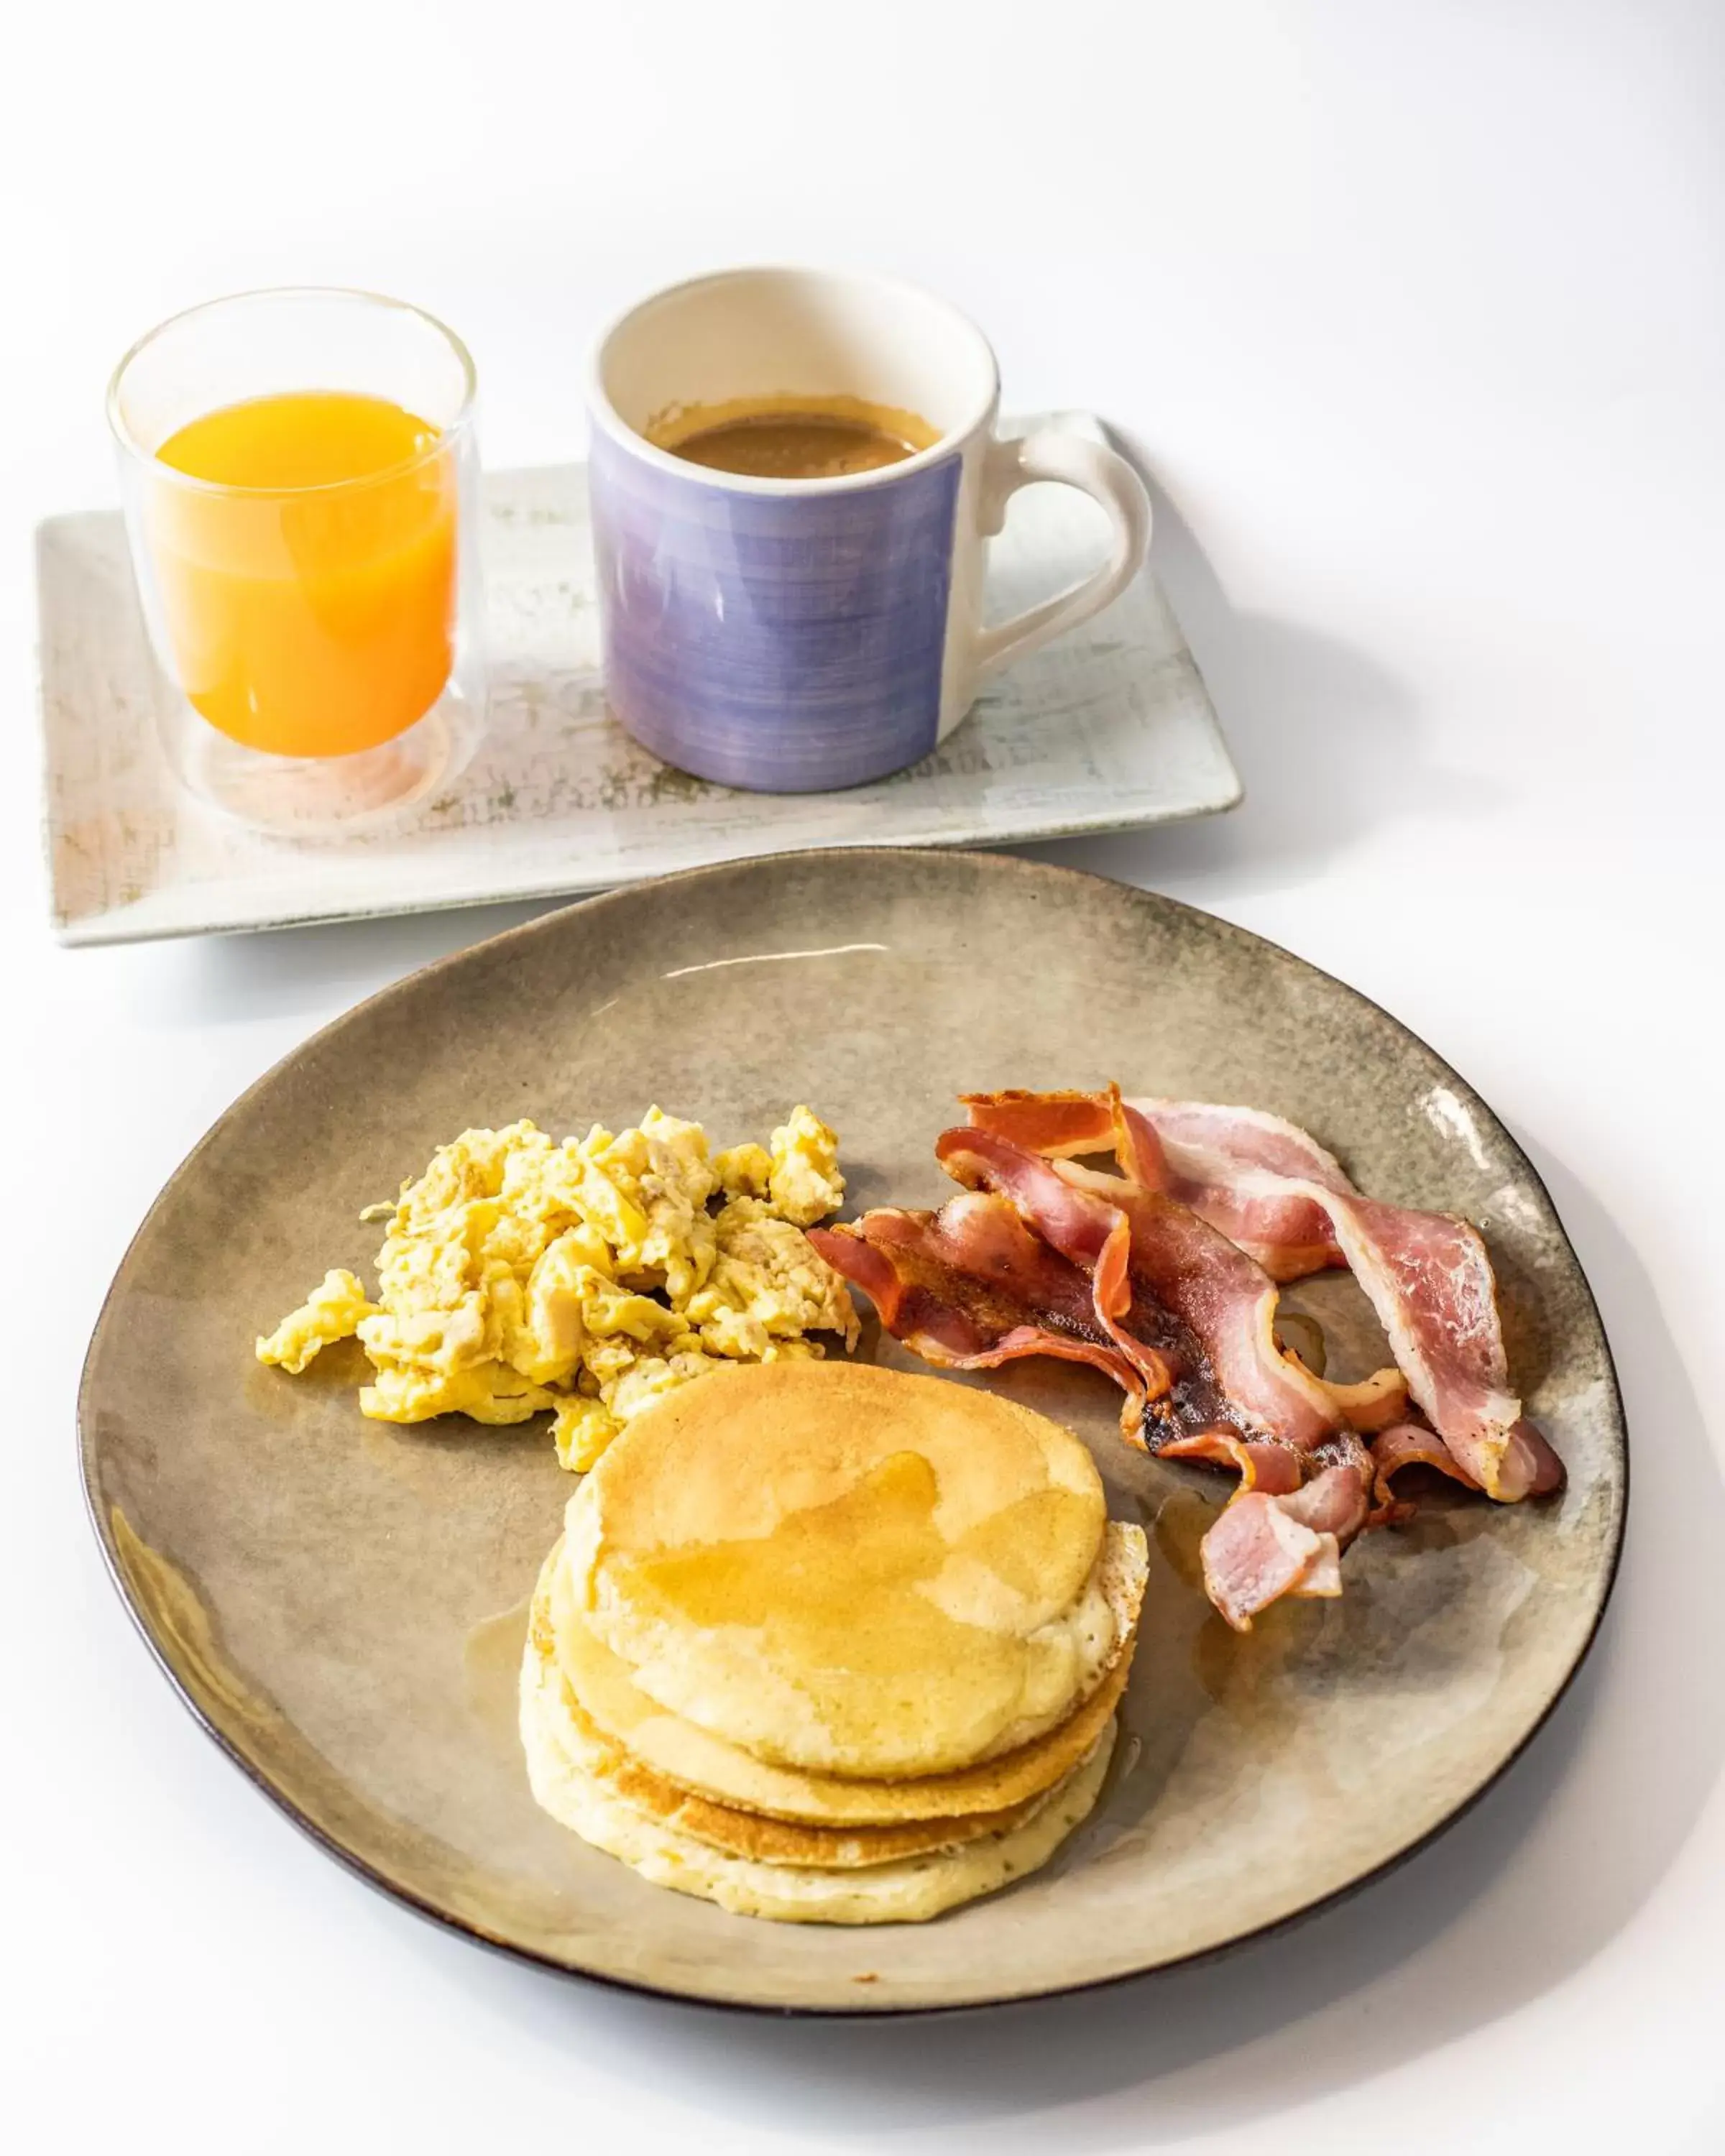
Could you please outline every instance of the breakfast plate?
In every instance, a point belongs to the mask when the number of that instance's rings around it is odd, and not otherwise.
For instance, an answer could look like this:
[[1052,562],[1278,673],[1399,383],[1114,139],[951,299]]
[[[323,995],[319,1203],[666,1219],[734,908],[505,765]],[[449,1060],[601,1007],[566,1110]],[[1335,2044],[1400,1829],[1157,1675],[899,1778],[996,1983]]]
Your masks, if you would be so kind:
[[[151,1651],[200,1722],[256,1784],[331,1853],[402,1902],[475,1938],[548,1967],[655,1993],[774,2010],[870,2014],[975,2005],[1103,1984],[1240,1943],[1369,1880],[1435,1835],[1508,1766],[1547,1716],[1588,1649],[1610,1589],[1622,1534],[1628,1471],[1622,1411],[1598,1313],[1561,1224],[1527,1159],[1465,1081],[1384,1011],[1281,949],[1170,900],[1038,863],[943,851],[865,849],[732,862],[593,898],[445,960],[375,997],[305,1044],[232,1107],[174,1176],[137,1234],[96,1327],[80,1397],[83,1474],[104,1554]],[[927,1923],[778,1925],[662,1891],[567,1832],[533,1802],[516,1730],[516,1686],[534,1585],[572,1488],[538,1421],[485,1430],[454,1416],[399,1428],[357,1415],[355,1343],[331,1346],[297,1378],[255,1361],[251,1343],[327,1265],[364,1267],[377,1237],[357,1216],[467,1126],[624,1128],[651,1101],[728,1134],[759,1131],[809,1100],[842,1135],[847,1210],[938,1205],[951,1192],[930,1150],[967,1089],[1099,1087],[1117,1078],[1132,1094],[1252,1104],[1312,1132],[1375,1198],[1471,1219],[1496,1264],[1509,1359],[1532,1417],[1568,1467],[1561,1494],[1499,1506],[1442,1485],[1406,1524],[1359,1537],[1339,1599],[1280,1601],[1237,1631],[1206,1600],[1199,1548],[1224,1494],[1214,1476],[1122,1444],[1117,1387],[1084,1363],[1034,1358],[938,1380],[985,1388],[1076,1430],[1101,1470],[1110,1514],[1147,1532],[1150,1568],[1119,1737],[1095,1807],[1045,1869]],[[1353,1278],[1328,1272],[1282,1290],[1284,1306],[1322,1324],[1334,1378],[1371,1370],[1384,1341]],[[860,1358],[926,1376],[927,1367],[870,1320]]]

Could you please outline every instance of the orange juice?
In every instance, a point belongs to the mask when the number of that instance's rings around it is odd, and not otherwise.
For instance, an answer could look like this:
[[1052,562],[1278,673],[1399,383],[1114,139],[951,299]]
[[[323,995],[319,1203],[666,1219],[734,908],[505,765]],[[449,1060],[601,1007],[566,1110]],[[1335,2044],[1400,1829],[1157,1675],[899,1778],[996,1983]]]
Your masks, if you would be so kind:
[[450,673],[455,607],[457,488],[454,464],[434,427],[393,402],[354,393],[318,391],[264,396],[212,411],[177,430],[155,452],[157,461],[198,485],[160,477],[148,490],[150,549],[179,677],[193,706],[223,734],[251,747],[297,757],[343,755],[377,746],[410,727],[438,701]]

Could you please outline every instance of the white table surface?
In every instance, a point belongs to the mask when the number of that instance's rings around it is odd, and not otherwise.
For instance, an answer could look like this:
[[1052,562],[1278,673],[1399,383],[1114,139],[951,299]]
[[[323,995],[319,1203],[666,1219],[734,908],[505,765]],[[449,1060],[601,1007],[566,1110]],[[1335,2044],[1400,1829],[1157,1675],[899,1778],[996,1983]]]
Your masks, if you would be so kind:
[[[1722,14],[1709,5],[1064,5],[637,6],[161,0],[153,8],[71,4],[8,14],[0,167],[5,330],[0,340],[0,668],[11,746],[1,855],[8,984],[4,1634],[3,2116],[18,2148],[831,2150],[1579,2151],[1725,2148],[1725,1431],[1707,1358],[1720,1339],[1722,880]],[[1637,1448],[1629,1554],[1594,1659],[1530,1754],[1461,1825],[1394,1877],[1290,1935],[1216,1965],[1100,1996],[969,2020],[851,2028],[718,2016],[567,1985],[486,1955],[393,1907],[325,1861],[224,1765],[150,1666],[96,1560],[73,1463],[73,1386],[100,1295],[164,1176],[234,1093],[317,1025],[377,985],[517,916],[501,911],[181,946],[62,954],[50,944],[36,837],[28,532],[37,516],[112,496],[100,405],[107,367],[135,332],[183,303],[248,284],[351,281],[413,295],[462,326],[480,363],[486,454],[501,465],[578,454],[577,366],[591,331],[634,294],[696,268],[764,258],[860,260],[943,288],[992,330],[1017,407],[1090,403],[1130,429],[1160,481],[1157,556],[1247,778],[1248,804],[1225,821],[1050,853],[1174,893],[1271,936],[1386,1003],[1480,1086],[1545,1173],[1601,1300]]]

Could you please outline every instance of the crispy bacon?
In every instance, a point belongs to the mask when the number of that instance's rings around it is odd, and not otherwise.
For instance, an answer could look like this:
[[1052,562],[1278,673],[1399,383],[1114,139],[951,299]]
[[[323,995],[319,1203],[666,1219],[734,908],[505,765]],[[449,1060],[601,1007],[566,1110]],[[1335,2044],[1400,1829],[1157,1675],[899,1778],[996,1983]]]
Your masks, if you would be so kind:
[[887,1208],[872,1209],[855,1224],[809,1230],[809,1240],[824,1259],[874,1301],[883,1326],[927,1360],[948,1368],[984,1368],[1024,1356],[1043,1354],[1091,1363],[1112,1378],[1127,1394],[1127,1412],[1137,1425],[1150,1394],[1168,1389],[1170,1373],[1159,1355],[1142,1342],[1126,1353],[1096,1319],[1090,1279],[1026,1229],[1008,1201],[981,1194],[956,1197],[937,1213]]
[[1522,1402],[1511,1390],[1491,1267],[1481,1239],[1470,1224],[1451,1216],[1413,1211],[1360,1198],[1331,1198],[1330,1214],[1340,1245],[1387,1334],[1413,1399],[1432,1423],[1454,1460],[1491,1497],[1507,1502],[1558,1490],[1564,1480],[1562,1463],[1539,1432],[1522,1414]]
[[[1249,1630],[1253,1614],[1283,1594],[1327,1594],[1340,1592],[1339,1550],[1367,1519],[1370,1461],[1320,1381],[1276,1347],[1273,1329],[1278,1290],[1256,1262],[1181,1204],[1131,1180],[1051,1162],[993,1132],[960,1127],[937,1141],[937,1156],[956,1179],[1009,1199],[1032,1229],[1091,1280],[1100,1322],[1117,1323],[1111,1314],[1153,1301],[1177,1322],[1186,1351],[1177,1358],[1182,1382],[1145,1417],[1146,1438],[1161,1455],[1237,1468],[1241,1488],[1203,1543],[1206,1584],[1215,1606],[1233,1626]],[[1117,1155],[1136,1168],[1147,1137],[1124,1116],[1116,1134]]]
[[[1142,1181],[1192,1209],[1251,1256],[1277,1281],[1289,1281],[1345,1262],[1322,1204],[1292,1183],[1309,1183],[1346,1194],[1353,1188],[1337,1161],[1296,1126],[1259,1111],[1156,1099],[1139,1099],[1124,1103],[1147,1128]],[[1109,1092],[1045,1094],[1006,1091],[961,1096],[973,1123],[1053,1158],[1114,1150],[1117,1119]]]
[[1163,1444],[1158,1455],[1238,1467],[1241,1479],[1230,1501],[1203,1538],[1200,1549],[1207,1595],[1234,1629],[1250,1631],[1253,1616],[1284,1594],[1301,1598],[1335,1596],[1341,1592],[1340,1553],[1362,1528],[1404,1516],[1409,1508],[1369,1503],[1374,1484],[1374,1456],[1351,1434],[1330,1439],[1315,1453],[1301,1453],[1289,1446],[1242,1440],[1224,1428]]
[[1266,1495],[1281,1496],[1298,1489],[1303,1481],[1307,1463],[1294,1448],[1274,1440],[1249,1440],[1228,1424],[1213,1424],[1186,1435],[1164,1439],[1157,1447],[1158,1457],[1193,1461],[1240,1472],[1241,1490],[1261,1489]]
[[[1236,1468],[1240,1486],[1201,1545],[1206,1589],[1217,1609],[1238,1630],[1281,1595],[1332,1595],[1340,1593],[1339,1553],[1367,1522],[1373,1476],[1368,1455],[1351,1431],[1335,1392],[1372,1390],[1374,1412],[1386,1389],[1330,1389],[1276,1345],[1274,1329],[1279,1289],[1255,1260],[1181,1203],[1136,1179],[1155,1165],[1155,1134],[1116,1098],[1110,1102],[1111,1145],[1127,1174],[1108,1175],[1077,1165],[1071,1153],[1099,1150],[1096,1125],[1067,1122],[1068,1158],[1056,1164],[998,1132],[971,1127],[947,1132],[936,1142],[937,1157],[957,1180],[1009,1197],[1031,1227],[1079,1267],[1092,1270],[1106,1251],[1118,1260],[1123,1226],[1127,1291],[1137,1303],[1153,1299],[1175,1318],[1193,1342],[1181,1384],[1147,1417],[1147,1437],[1159,1455]],[[1183,1426],[1195,1411],[1209,1417],[1197,1429]]]
[[1334,1158],[1291,1123],[1260,1111],[1147,1098],[1127,1104],[1153,1127],[1162,1147],[1168,1178],[1158,1186],[1183,1201],[1256,1258],[1276,1281],[1286,1282],[1345,1263],[1325,1207],[1310,1189],[1348,1194],[1354,1188]]
[[1235,1630],[1249,1630],[1253,1615],[1282,1596],[1332,1598],[1342,1592],[1339,1561],[1342,1550],[1368,1521],[1369,1470],[1363,1460],[1348,1459],[1327,1466],[1293,1493],[1273,1495],[1242,1486],[1203,1538],[1201,1554],[1207,1594],[1216,1609]]
[[1396,1498],[1391,1484],[1395,1475],[1409,1466],[1423,1465],[1435,1469],[1467,1488],[1476,1491],[1480,1486],[1435,1432],[1422,1424],[1404,1423],[1386,1430],[1374,1439],[1371,1449],[1375,1494],[1379,1509],[1390,1517],[1405,1517],[1413,1508]]
[[[1276,1345],[1275,1332],[1277,1286],[1250,1257],[1183,1204],[1128,1178],[1097,1173],[1069,1160],[1055,1163],[997,1133],[972,1127],[948,1131],[936,1142],[936,1155],[955,1179],[1008,1196],[1037,1235],[1096,1279],[1098,1306],[1122,1296],[1161,1306],[1177,1322],[1195,1350],[1182,1358],[1184,1379],[1163,1419],[1179,1421],[1171,1437],[1217,1422],[1233,1424],[1242,1432],[1309,1451],[1349,1424],[1349,1409],[1359,1400],[1375,1424],[1398,1415],[1404,1398],[1382,1383],[1372,1389],[1330,1387]],[[1155,1138],[1126,1111],[1116,1135],[1117,1152],[1137,1168]],[[1111,1268],[1106,1280],[1098,1268],[1105,1256]]]
[[[1410,1394],[1471,1481],[1505,1502],[1562,1487],[1563,1467],[1510,1389],[1493,1275],[1482,1240],[1466,1221],[1373,1201],[1356,1193],[1334,1158],[1294,1126],[1254,1110],[1160,1100],[1121,1101],[1113,1089],[1089,1096],[1009,1094],[965,1096],[972,1116],[991,1132],[1049,1139],[1063,1156],[1111,1145],[1129,1177],[1189,1204],[1214,1227],[1261,1255],[1281,1280],[1312,1269],[1313,1219],[1324,1222],[1325,1263],[1345,1260],[1372,1302]],[[1393,1400],[1379,1402],[1378,1427],[1397,1414]]]

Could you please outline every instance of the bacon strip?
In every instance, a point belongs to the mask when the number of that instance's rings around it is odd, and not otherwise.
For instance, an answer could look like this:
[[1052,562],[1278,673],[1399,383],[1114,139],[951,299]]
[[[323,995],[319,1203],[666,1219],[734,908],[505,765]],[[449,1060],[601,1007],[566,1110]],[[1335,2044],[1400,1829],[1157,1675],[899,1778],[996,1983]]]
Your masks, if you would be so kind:
[[[1276,1346],[1273,1328],[1278,1289],[1256,1262],[1181,1204],[1126,1178],[1050,1162],[998,1134],[971,1127],[948,1131],[937,1142],[937,1156],[956,1179],[1009,1199],[1031,1226],[1077,1268],[1091,1272],[1099,1310],[1122,1293],[1112,1271],[1125,1246],[1127,1298],[1138,1307],[1147,1294],[1176,1318],[1193,1344],[1172,1400],[1156,1402],[1158,1455],[1236,1467],[1241,1486],[1201,1544],[1207,1591],[1219,1613],[1236,1629],[1249,1630],[1255,1614],[1283,1594],[1329,1595],[1340,1593],[1339,1552],[1368,1520],[1371,1462],[1320,1381]],[[1141,1165],[1147,1135],[1122,1115],[1116,1150],[1125,1163]],[[1179,1423],[1201,1404],[1222,1418],[1182,1432]]]
[[1301,1486],[1306,1465],[1294,1448],[1274,1440],[1250,1440],[1226,1424],[1204,1427],[1187,1435],[1165,1439],[1157,1446],[1158,1457],[1193,1461],[1240,1472],[1241,1490],[1260,1489],[1270,1496],[1286,1495]]
[[[936,1156],[956,1180],[1007,1196],[1035,1233],[1082,1270],[1091,1272],[1104,1255],[1127,1274],[1127,1292],[1140,1291],[1169,1312],[1195,1342],[1207,1386],[1194,1406],[1202,1422],[1233,1422],[1245,1431],[1309,1451],[1347,1425],[1322,1382],[1276,1347],[1273,1331],[1279,1291],[1257,1263],[1182,1204],[1119,1176],[1101,1174],[1068,1161],[1057,1165],[1002,1136],[969,1127],[945,1132],[936,1142]],[[1142,1137],[1127,1125],[1119,1135],[1119,1147],[1134,1160]],[[1110,1275],[1109,1292],[1120,1294]]]
[[[972,1116],[993,1133],[1049,1141],[1065,1157],[1108,1145],[1105,1128],[1127,1132],[1122,1166],[1137,1180],[1187,1203],[1213,1226],[1263,1257],[1278,1279],[1312,1270],[1313,1219],[1324,1222],[1322,1263],[1346,1260],[1373,1304],[1411,1395],[1470,1478],[1492,1497],[1506,1502],[1561,1488],[1563,1466],[1510,1389],[1493,1275],[1482,1240],[1469,1224],[1452,1217],[1388,1205],[1357,1194],[1332,1157],[1292,1125],[1253,1110],[1156,1099],[1120,1103],[1112,1090],[1087,1096],[1011,1093],[965,1096]],[[1394,1419],[1394,1403],[1384,1401],[1377,1420]]]
[[1451,1216],[1417,1212],[1358,1198],[1330,1199],[1331,1219],[1352,1270],[1373,1305],[1413,1398],[1469,1477],[1494,1499],[1507,1502],[1558,1490],[1565,1480],[1563,1465],[1543,1436],[1522,1415],[1522,1402],[1511,1390],[1492,1270],[1482,1240],[1470,1224]]
[[1379,1507],[1389,1514],[1404,1516],[1409,1509],[1394,1497],[1391,1479],[1404,1468],[1416,1464],[1432,1467],[1469,1489],[1477,1490],[1479,1485],[1461,1464],[1437,1434],[1424,1425],[1409,1423],[1398,1425],[1378,1435],[1371,1447],[1375,1494]]
[[1351,1194],[1354,1188],[1334,1158],[1292,1123],[1260,1111],[1147,1098],[1127,1104],[1153,1127],[1161,1143],[1169,1179],[1163,1185],[1255,1256],[1276,1280],[1286,1282],[1346,1263],[1323,1201],[1312,1191]]
[[1250,1488],[1238,1491],[1204,1537],[1200,1550],[1208,1598],[1230,1625],[1249,1631],[1254,1614],[1282,1596],[1332,1598],[1341,1594],[1340,1553],[1368,1520],[1367,1471],[1358,1461],[1347,1460],[1326,1468],[1294,1493],[1273,1496]]
[[[1348,1194],[1353,1188],[1337,1161],[1296,1126],[1260,1111],[1157,1099],[1125,1102],[1154,1137],[1153,1169],[1139,1178],[1191,1208],[1259,1262],[1273,1279],[1284,1282],[1345,1263],[1322,1205],[1295,1183]],[[973,1123],[1055,1159],[1114,1149],[1115,1116],[1109,1094],[1007,1092],[961,1096]]]
[[970,1194],[952,1199],[937,1213],[875,1208],[854,1224],[809,1230],[809,1240],[824,1259],[874,1301],[883,1326],[927,1360],[947,1368],[985,1368],[1025,1356],[1043,1354],[1090,1363],[1112,1378],[1127,1394],[1125,1414],[1137,1430],[1148,1397],[1169,1387],[1168,1367],[1152,1348],[1134,1342],[1134,1353],[1124,1353],[1096,1319],[1091,1281],[1029,1230],[1005,1199]]

